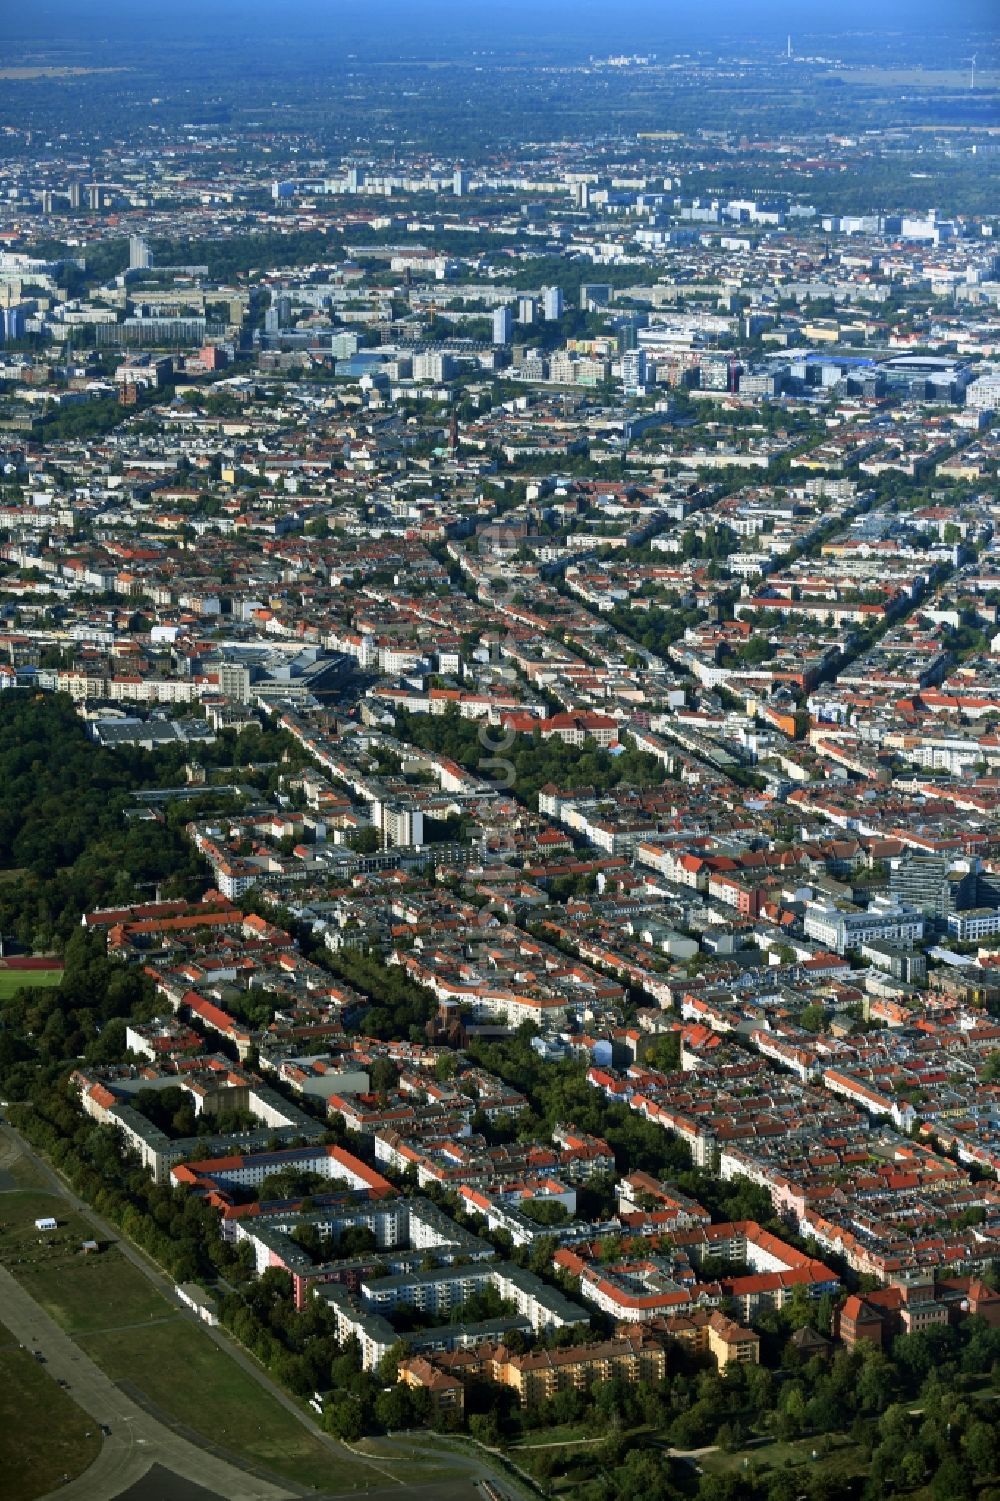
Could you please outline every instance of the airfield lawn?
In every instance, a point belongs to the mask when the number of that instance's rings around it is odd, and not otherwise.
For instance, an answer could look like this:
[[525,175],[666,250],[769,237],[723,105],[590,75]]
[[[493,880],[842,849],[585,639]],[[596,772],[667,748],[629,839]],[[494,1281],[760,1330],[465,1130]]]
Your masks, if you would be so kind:
[[66,1475],[74,1479],[92,1463],[99,1452],[101,1440],[94,1423],[26,1350],[21,1349],[5,1326],[0,1325],[0,1471],[4,1501],[31,1501],[52,1491]]

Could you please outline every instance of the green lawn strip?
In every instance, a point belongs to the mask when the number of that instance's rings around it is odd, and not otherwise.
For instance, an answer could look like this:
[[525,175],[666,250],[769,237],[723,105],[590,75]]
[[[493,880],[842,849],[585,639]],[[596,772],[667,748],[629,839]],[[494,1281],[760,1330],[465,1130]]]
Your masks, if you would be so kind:
[[365,1476],[370,1486],[377,1484],[383,1487],[391,1487],[393,1482],[389,1477],[394,1476],[407,1486],[430,1485],[443,1480],[454,1481],[458,1476],[445,1465],[437,1465],[431,1460],[424,1461],[387,1454],[382,1456],[372,1452],[372,1457],[385,1473],[380,1474],[379,1470],[366,1467]]
[[[449,1464],[441,1434],[416,1429],[411,1435],[399,1433],[387,1438],[379,1436],[367,1436],[352,1444],[352,1448],[370,1457],[374,1463],[390,1471],[408,1484],[429,1483],[444,1478],[454,1479],[457,1471]],[[473,1451],[456,1445],[455,1452],[471,1456]],[[407,1439],[412,1439],[413,1450],[406,1450]],[[439,1450],[440,1458],[435,1455],[435,1450]]]
[[79,1344],[113,1380],[129,1382],[177,1422],[253,1464],[261,1465],[293,1480],[331,1490],[348,1490],[373,1477],[371,1469],[333,1455],[209,1338],[185,1319],[138,1329],[104,1331],[80,1336]]
[[543,1447],[559,1445],[571,1445],[582,1442],[600,1442],[606,1436],[595,1432],[594,1427],[580,1424],[553,1425],[554,1426],[526,1434],[515,1443],[508,1446],[512,1453]]
[[58,1487],[64,1475],[74,1478],[90,1466],[99,1453],[101,1441],[96,1425],[26,1350],[20,1350],[6,1328],[0,1327],[0,1440],[0,1472],[4,1501],[32,1501]]

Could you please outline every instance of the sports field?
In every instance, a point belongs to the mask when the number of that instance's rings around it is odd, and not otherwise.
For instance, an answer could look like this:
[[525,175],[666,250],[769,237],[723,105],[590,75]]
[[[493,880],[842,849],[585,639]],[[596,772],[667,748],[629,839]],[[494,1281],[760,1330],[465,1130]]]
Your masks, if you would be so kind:
[[8,998],[21,988],[45,988],[57,986],[62,980],[64,971],[60,969],[37,969],[27,970],[5,967],[0,960],[0,1002]]

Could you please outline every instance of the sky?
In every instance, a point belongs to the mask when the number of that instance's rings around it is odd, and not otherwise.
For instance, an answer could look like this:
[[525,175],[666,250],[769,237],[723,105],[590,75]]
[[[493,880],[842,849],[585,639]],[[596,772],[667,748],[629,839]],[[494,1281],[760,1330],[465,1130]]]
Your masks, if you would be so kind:
[[360,47],[371,56],[397,49],[410,54],[433,50],[433,41],[443,38],[455,49],[531,43],[574,51],[592,46],[651,50],[710,44],[722,37],[828,36],[854,31],[897,33],[915,39],[920,32],[961,35],[974,30],[983,40],[1000,42],[1000,0],[807,0],[418,0],[224,0],[174,0],[169,4],[137,4],[132,0],[36,0],[36,4],[9,9],[5,24],[7,50],[15,37],[36,46],[65,40],[116,39],[123,48],[164,37],[183,42],[215,41],[227,34],[315,38],[346,47]]

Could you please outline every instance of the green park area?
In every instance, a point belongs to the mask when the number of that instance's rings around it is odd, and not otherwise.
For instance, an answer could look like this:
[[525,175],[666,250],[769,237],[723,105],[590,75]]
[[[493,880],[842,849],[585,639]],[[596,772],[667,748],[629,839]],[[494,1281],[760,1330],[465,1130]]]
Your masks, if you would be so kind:
[[800,1472],[803,1480],[818,1474],[848,1482],[857,1479],[861,1483],[867,1471],[866,1458],[859,1447],[844,1434],[786,1442],[766,1438],[734,1450],[715,1448],[699,1457],[697,1463],[705,1473],[713,1475],[753,1474],[763,1476],[778,1471]]
[[[685,1449],[673,1446],[668,1430],[643,1424],[614,1433],[567,1422],[541,1430],[510,1446],[510,1457],[559,1501],[590,1501],[594,1495],[620,1497],[643,1494],[658,1496],[663,1456],[671,1456],[671,1483],[694,1501],[730,1501],[737,1486],[751,1485],[756,1493],[789,1499],[870,1494],[865,1484],[871,1472],[873,1431],[855,1434],[844,1431],[785,1440],[768,1433],[750,1432],[737,1441]],[[985,1450],[977,1460],[988,1475],[995,1456],[997,1396],[989,1377],[962,1377],[958,1401],[967,1404],[975,1414],[975,1442]],[[927,1482],[928,1470],[913,1444],[905,1484],[884,1494],[906,1496],[909,1501],[939,1501],[942,1496],[990,1501],[999,1494],[989,1483],[979,1489],[957,1480],[953,1487]],[[924,1415],[922,1407],[892,1406],[879,1422],[880,1435],[903,1454],[908,1434]]]

